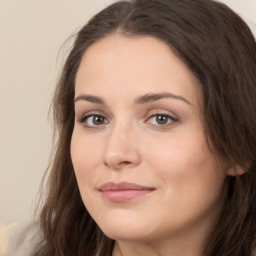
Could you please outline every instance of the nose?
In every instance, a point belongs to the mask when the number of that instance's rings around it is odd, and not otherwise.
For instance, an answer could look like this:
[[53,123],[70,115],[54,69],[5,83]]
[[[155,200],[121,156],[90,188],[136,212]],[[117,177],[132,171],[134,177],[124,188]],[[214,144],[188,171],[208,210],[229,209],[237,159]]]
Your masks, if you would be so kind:
[[109,132],[108,137],[106,141],[106,146],[104,150],[103,161],[104,161],[104,165],[114,170],[119,170],[125,168],[131,168],[137,166],[141,161],[139,150],[137,137],[136,133],[132,128],[125,125],[117,125]]

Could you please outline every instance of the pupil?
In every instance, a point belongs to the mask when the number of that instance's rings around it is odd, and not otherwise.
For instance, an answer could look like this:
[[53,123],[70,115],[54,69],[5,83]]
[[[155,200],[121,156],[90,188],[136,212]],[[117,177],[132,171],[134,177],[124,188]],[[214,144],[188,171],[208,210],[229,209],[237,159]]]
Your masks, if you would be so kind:
[[93,122],[98,125],[98,124],[102,124],[104,122],[103,117],[99,116],[95,116]]
[[163,115],[157,115],[156,119],[157,117],[157,123],[160,124],[166,124],[167,120],[167,117]]

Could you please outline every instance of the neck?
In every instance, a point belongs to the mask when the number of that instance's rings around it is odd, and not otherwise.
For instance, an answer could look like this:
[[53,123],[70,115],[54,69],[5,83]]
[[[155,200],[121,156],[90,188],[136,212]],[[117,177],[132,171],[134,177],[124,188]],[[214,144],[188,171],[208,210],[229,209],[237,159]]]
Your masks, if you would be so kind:
[[182,243],[174,242],[164,243],[162,240],[161,243],[157,243],[153,244],[154,243],[134,242],[128,242],[116,241],[113,252],[112,256],[132,256],[136,255],[145,256],[175,256],[179,255],[186,256],[203,256],[203,242],[197,242],[196,247],[194,242],[190,241],[186,243],[185,241]]

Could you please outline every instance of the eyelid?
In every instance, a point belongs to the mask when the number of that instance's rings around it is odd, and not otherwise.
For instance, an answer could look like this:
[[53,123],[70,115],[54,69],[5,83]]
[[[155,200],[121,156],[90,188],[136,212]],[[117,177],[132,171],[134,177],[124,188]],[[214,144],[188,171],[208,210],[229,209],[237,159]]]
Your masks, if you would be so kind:
[[147,117],[148,118],[155,115],[165,115],[169,116],[173,119],[178,121],[179,120],[178,116],[169,110],[158,108],[160,109],[155,109],[148,112]]
[[90,110],[88,111],[79,111],[76,113],[76,117],[77,121],[81,120],[82,118],[94,115],[96,115],[105,117],[105,118],[110,120],[110,117],[104,112],[100,110]]
[[[160,109],[156,109],[158,110],[153,110],[149,111],[144,120],[144,124],[145,123],[154,127],[159,128],[169,128],[169,127],[174,125],[179,119],[176,115],[168,110]],[[108,124],[111,122],[111,118],[104,112],[100,110],[94,110],[86,112],[82,113],[80,116],[78,112],[77,117],[77,122],[83,125],[84,127],[89,128],[99,128]],[[155,123],[155,124],[149,120],[158,115],[162,115],[167,117],[170,121],[166,124]],[[104,122],[102,124],[98,124],[92,125],[86,123],[86,119],[87,121],[89,117],[93,117],[91,116],[99,116],[103,118],[104,118]]]
[[[150,113],[146,119],[146,121],[145,122],[150,125],[160,128],[167,128],[174,125],[175,123],[179,121],[179,118],[175,115],[169,112],[170,111],[160,110],[156,110],[158,111],[154,111]],[[159,116],[157,115],[162,116],[160,115],[165,116],[171,120],[171,123],[167,124],[153,124],[149,122],[150,119],[154,117]]]
[[[90,112],[85,112],[85,113],[79,116],[78,115],[77,122],[83,125],[88,128],[98,128],[102,126],[103,125],[110,123],[110,119],[106,114],[101,111],[88,111]],[[103,124],[97,125],[89,125],[85,124],[87,119],[93,116],[98,116],[104,118],[106,120],[108,120],[108,122],[104,122]]]

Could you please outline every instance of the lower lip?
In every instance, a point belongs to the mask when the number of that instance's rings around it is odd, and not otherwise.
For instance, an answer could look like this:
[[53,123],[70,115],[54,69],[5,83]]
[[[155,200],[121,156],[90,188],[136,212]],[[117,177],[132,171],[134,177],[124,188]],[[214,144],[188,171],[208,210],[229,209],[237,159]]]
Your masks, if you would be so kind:
[[114,203],[123,203],[131,200],[145,195],[153,191],[154,190],[117,190],[113,191],[101,191],[103,198],[108,201]]

